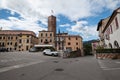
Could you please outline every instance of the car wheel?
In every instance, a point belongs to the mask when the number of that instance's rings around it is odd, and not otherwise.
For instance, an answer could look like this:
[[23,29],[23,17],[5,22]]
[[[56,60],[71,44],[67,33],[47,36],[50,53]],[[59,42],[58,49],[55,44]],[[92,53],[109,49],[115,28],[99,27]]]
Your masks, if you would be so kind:
[[54,56],[53,52],[52,55],[53,56]]
[[47,55],[45,54],[47,53],[43,52],[44,55]]

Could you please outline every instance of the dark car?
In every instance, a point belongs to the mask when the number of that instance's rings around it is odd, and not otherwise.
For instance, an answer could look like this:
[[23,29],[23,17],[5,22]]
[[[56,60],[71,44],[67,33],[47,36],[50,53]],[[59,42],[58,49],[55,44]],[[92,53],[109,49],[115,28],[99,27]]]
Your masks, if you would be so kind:
[[34,48],[30,48],[29,51],[30,52],[38,52],[39,50],[38,49],[33,47]]
[[8,52],[8,49],[3,47],[4,48],[0,48],[0,52]]

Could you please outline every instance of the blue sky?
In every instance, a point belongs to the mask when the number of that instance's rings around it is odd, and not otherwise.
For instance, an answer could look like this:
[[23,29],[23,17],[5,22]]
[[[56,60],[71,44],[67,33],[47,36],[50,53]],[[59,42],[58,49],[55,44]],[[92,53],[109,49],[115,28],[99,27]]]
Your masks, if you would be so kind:
[[[94,39],[98,39],[98,32],[96,31],[98,22],[101,20],[99,19],[105,19],[103,18],[109,17],[116,8],[120,7],[120,0],[0,0],[0,28],[1,26],[3,30],[29,30],[34,31],[38,36],[39,31],[43,30],[47,30],[47,20],[48,16],[53,15],[57,17],[57,33],[60,28],[61,33],[62,32],[67,32],[71,35],[79,35],[83,37],[83,41],[86,41]],[[53,10],[53,13],[50,11]]]

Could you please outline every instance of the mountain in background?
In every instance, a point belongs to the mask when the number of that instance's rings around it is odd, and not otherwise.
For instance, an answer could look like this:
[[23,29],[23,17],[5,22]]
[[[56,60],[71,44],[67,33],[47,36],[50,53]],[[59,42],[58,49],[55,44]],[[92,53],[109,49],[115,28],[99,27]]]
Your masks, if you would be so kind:
[[87,55],[92,55],[92,47],[91,43],[99,40],[90,40],[88,41],[84,41],[83,44],[84,54]]

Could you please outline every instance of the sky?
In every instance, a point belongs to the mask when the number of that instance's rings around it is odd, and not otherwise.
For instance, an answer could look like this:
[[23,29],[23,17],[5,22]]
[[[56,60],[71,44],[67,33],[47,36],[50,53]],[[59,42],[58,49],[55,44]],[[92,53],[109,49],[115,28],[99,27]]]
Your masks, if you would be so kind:
[[83,41],[86,41],[94,39],[99,39],[98,34],[97,30],[96,32],[98,22],[102,19],[109,17],[116,8],[120,7],[120,0],[0,0],[0,27],[2,27],[2,30],[27,30],[34,31],[38,36],[39,31],[46,30],[47,30],[48,25],[47,21],[49,16],[53,15],[56,16],[57,25],[57,33],[60,29],[60,32],[66,32],[71,35],[80,35],[83,39]]

